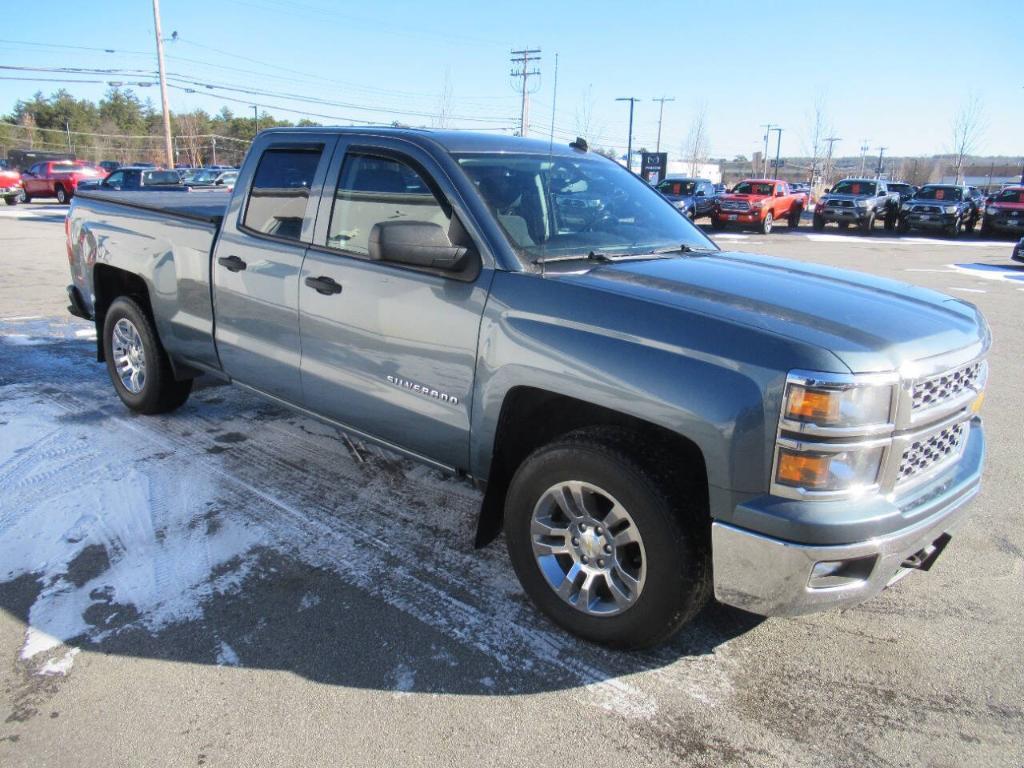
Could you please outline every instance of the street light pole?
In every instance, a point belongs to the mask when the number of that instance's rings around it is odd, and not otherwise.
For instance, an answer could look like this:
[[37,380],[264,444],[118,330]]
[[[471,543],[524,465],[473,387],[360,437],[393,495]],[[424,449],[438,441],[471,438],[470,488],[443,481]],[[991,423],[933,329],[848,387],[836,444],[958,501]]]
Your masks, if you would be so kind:
[[159,0],[153,0],[153,9],[157,52],[160,88],[161,92],[162,110],[165,154],[168,168],[174,168],[174,160],[171,133],[170,117],[164,59],[163,44],[161,29],[159,6]]
[[768,144],[770,132],[775,128],[774,124],[763,124],[759,127],[765,128],[763,158],[763,169],[762,176],[766,178],[768,174],[768,158],[767,154],[768,150]]
[[777,148],[774,167],[772,176],[773,180],[778,178],[778,172],[780,156],[781,141],[781,137],[783,130],[780,126],[769,129],[777,132]]
[[883,164],[883,159],[884,151],[888,148],[883,146],[879,148],[879,155],[877,168],[876,173],[876,179],[880,178],[882,174]]
[[632,151],[633,124],[634,108],[635,102],[640,101],[640,99],[633,97],[621,97],[614,99],[617,101],[627,101],[630,103],[629,110],[629,134],[627,144],[627,170],[631,171]]

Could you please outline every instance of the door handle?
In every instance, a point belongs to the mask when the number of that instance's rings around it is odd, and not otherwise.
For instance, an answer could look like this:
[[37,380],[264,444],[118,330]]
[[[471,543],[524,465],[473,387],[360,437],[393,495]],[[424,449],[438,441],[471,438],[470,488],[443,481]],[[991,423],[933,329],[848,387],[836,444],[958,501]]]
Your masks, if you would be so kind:
[[237,256],[231,255],[231,256],[218,258],[218,263],[227,269],[232,272],[237,272],[247,269],[247,263]]
[[305,277],[305,284],[323,295],[341,294],[342,290],[342,286],[329,277],[321,276],[319,277]]

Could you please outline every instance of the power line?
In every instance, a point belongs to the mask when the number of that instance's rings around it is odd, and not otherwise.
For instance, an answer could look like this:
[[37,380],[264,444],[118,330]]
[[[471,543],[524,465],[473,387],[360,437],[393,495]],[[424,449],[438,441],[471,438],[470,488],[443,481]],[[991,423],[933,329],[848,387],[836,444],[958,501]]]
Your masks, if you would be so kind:
[[519,87],[521,96],[520,130],[519,135],[524,137],[528,134],[529,118],[529,93],[528,81],[531,76],[540,76],[540,70],[535,67],[530,70],[530,62],[541,61],[541,49],[511,50],[511,61],[514,66],[518,64],[520,68],[518,70],[514,68],[510,71],[510,76],[514,78],[521,78],[522,82]]

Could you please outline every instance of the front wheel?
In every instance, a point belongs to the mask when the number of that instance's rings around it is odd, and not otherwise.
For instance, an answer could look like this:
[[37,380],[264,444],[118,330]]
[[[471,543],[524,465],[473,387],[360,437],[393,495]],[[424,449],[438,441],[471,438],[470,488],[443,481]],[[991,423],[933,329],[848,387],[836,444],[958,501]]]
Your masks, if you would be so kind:
[[771,211],[766,213],[766,214],[760,225],[760,232],[765,235],[771,234],[774,222],[774,217]]
[[977,225],[978,217],[975,215],[967,220],[964,228],[967,233],[973,233]]
[[860,224],[861,233],[865,235],[871,234],[874,228],[876,217],[874,211],[868,213],[866,218]]
[[662,643],[699,612],[711,596],[709,525],[705,509],[695,496],[672,488],[671,473],[661,473],[639,460],[645,453],[637,437],[613,428],[595,428],[573,432],[532,453],[515,473],[506,498],[504,525],[510,559],[524,589],[540,610],[561,627],[588,640],[619,648],[638,649]]
[[716,217],[712,217],[711,225],[713,230],[717,231],[721,231],[725,230],[727,226],[727,222]]
[[20,196],[16,195],[11,195],[4,198],[5,202],[8,206],[16,206],[20,201]]
[[106,314],[103,331],[104,350],[108,372],[120,399],[131,410],[145,414],[157,414],[175,410],[187,400],[192,386],[192,380],[179,381],[175,380],[169,359],[145,310],[133,298],[121,297],[113,301]]
[[908,234],[911,230],[911,226],[909,222],[906,218],[899,218],[897,226],[897,231],[902,234]]
[[884,229],[889,232],[895,231],[898,220],[898,214],[894,211],[888,211],[884,220]]
[[820,232],[825,230],[826,223],[823,217],[816,214],[813,218],[812,226],[815,231]]
[[946,233],[949,238],[958,238],[963,231],[964,223],[962,218],[957,217],[955,221],[946,227]]

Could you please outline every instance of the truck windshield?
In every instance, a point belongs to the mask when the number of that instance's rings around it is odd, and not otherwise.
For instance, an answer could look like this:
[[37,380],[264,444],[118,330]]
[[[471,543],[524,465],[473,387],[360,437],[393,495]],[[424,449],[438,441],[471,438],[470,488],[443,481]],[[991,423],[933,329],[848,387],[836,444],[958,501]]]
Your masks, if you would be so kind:
[[658,184],[657,188],[662,194],[676,196],[694,196],[697,183],[691,180],[667,179]]
[[769,183],[760,183],[744,181],[736,185],[732,192],[735,194],[768,195],[773,195],[773,185]]
[[516,250],[528,258],[586,256],[595,251],[613,258],[645,254],[673,249],[717,250],[713,243],[649,185],[613,161],[589,155],[575,157],[504,153],[475,153],[456,156],[456,160],[475,186]]
[[962,191],[960,187],[942,186],[927,186],[918,191],[915,197],[918,199],[958,201],[962,199]]
[[869,181],[841,181],[831,191],[832,194],[853,195],[874,195],[876,192],[876,183]]
[[1000,203],[1019,203],[1024,202],[1024,190],[1012,189],[1000,191],[993,199],[993,202]]

